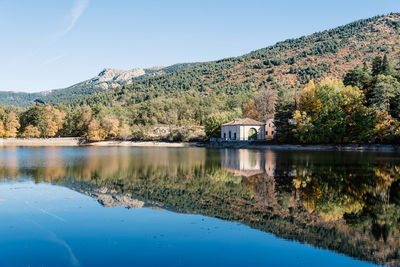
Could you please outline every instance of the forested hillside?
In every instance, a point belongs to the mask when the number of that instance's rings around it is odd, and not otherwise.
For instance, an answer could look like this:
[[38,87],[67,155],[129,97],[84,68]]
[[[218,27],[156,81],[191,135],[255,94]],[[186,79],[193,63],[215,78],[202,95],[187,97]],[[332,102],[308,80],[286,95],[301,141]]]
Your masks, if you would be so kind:
[[378,55],[386,54],[390,60],[399,58],[400,52],[400,40],[399,36],[400,24],[400,14],[396,13],[390,15],[361,20],[334,29],[321,32],[295,39],[290,39],[239,57],[225,59],[201,64],[166,75],[150,78],[104,93],[76,102],[80,104],[100,103],[106,105],[128,105],[133,104],[172,93],[194,90],[198,95],[217,94],[225,94],[230,95],[259,89],[261,87],[270,87],[282,90],[289,88],[299,88],[311,79],[319,79],[324,77],[341,78],[349,70],[366,62],[371,62],[374,57]]

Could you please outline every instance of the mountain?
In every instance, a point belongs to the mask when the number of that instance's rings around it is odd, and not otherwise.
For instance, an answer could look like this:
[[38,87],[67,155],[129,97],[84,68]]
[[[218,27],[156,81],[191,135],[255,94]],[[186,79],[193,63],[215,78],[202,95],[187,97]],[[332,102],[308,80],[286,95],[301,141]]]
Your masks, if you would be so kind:
[[[320,79],[324,77],[341,78],[350,69],[360,66],[365,62],[369,65],[374,57],[386,54],[391,62],[400,59],[400,43],[399,39],[400,21],[400,13],[391,14],[356,21],[343,26],[294,39],[279,42],[274,45],[251,52],[242,56],[223,59],[211,62],[179,64],[164,68],[136,69],[125,71],[106,69],[93,78],[64,89],[31,94],[21,93],[0,92],[0,101],[9,105],[28,106],[36,99],[53,104],[63,102],[71,108],[78,106],[100,104],[105,106],[118,108],[147,103],[146,108],[128,115],[141,118],[133,123],[144,124],[151,122],[163,122],[165,117],[163,112],[155,112],[154,110],[170,110],[175,104],[176,108],[186,109],[197,104],[210,107],[206,113],[202,109],[193,113],[189,119],[202,122],[207,113],[233,110],[243,104],[249,96],[262,87],[272,87],[292,97],[309,79]],[[222,105],[209,96],[225,97],[226,105]],[[185,119],[184,114],[179,116],[180,120]]]
[[289,91],[299,88],[311,79],[320,79],[324,77],[341,78],[349,70],[358,66],[362,66],[364,62],[370,64],[374,57],[386,54],[390,61],[400,59],[399,31],[400,27],[400,13],[393,13],[388,15],[359,20],[343,26],[294,39],[290,39],[265,48],[254,51],[242,56],[222,59],[215,61],[202,63],[167,74],[154,77],[146,77],[131,84],[119,87],[75,101],[72,105],[77,105],[101,103],[110,106],[125,106],[137,104],[146,101],[156,101],[153,99],[177,97],[182,92],[189,92],[200,97],[212,94],[221,95],[234,95],[245,92],[252,92],[262,87],[269,87]]
[[66,88],[39,92],[35,93],[14,92],[8,91],[0,91],[0,102],[6,105],[12,105],[25,107],[33,104],[35,100],[39,100],[48,103],[54,104],[72,100],[95,93],[118,87],[122,85],[129,84],[146,77],[156,76],[166,74],[198,64],[199,63],[181,63],[166,67],[136,68],[129,70],[122,70],[107,68],[103,70],[96,76],[88,80],[78,83]]

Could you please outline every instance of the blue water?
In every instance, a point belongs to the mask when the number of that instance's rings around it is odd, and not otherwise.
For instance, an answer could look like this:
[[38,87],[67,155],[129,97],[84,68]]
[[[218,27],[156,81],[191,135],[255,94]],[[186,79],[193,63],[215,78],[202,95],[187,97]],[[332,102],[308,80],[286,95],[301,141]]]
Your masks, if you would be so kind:
[[326,250],[278,238],[271,234],[256,230],[241,224],[198,215],[182,214],[160,209],[143,208],[139,209],[120,207],[104,207],[90,197],[61,186],[45,183],[35,183],[28,177],[22,177],[12,181],[6,180],[0,183],[0,266],[180,266],[351,266],[367,266],[372,264],[360,261]]

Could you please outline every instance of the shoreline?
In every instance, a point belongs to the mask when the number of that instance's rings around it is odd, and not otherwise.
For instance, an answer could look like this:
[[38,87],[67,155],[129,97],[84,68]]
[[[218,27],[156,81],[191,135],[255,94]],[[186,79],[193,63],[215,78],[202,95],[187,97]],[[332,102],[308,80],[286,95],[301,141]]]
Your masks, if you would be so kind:
[[400,152],[400,145],[382,144],[349,144],[327,145],[323,144],[319,145],[289,144],[273,144],[259,143],[237,142],[221,142],[217,143],[209,142],[175,142],[153,141],[104,141],[88,143],[83,138],[75,137],[62,137],[58,138],[6,138],[8,139],[0,138],[0,148],[3,147],[82,147],[86,146],[93,147],[163,147],[167,148],[192,147],[222,148],[243,149],[265,149],[297,151],[347,151],[370,152]]

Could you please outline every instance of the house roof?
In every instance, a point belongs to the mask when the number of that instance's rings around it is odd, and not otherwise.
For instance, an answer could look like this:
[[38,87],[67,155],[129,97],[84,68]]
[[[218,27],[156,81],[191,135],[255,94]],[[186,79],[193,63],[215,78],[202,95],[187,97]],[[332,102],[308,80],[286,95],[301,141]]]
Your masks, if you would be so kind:
[[223,126],[240,125],[265,125],[265,123],[248,118],[241,118],[237,119],[235,119],[232,121],[221,125]]

